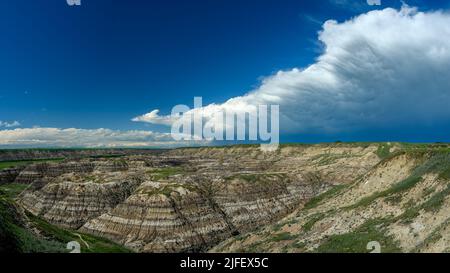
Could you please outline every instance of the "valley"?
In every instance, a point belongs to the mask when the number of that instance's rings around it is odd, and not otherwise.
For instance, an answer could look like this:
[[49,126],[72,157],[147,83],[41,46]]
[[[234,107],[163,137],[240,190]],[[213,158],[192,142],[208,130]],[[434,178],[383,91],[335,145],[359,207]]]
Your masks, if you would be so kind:
[[2,251],[31,252],[67,252],[66,244],[71,241],[79,241],[82,252],[145,252],[152,253],[201,252],[368,252],[367,244],[372,241],[379,242],[382,252],[445,252],[450,250],[449,215],[450,146],[445,144],[359,143],[333,143],[316,145],[286,144],[275,152],[263,152],[255,145],[191,148],[167,150],[64,150],[32,151],[11,150],[0,152],[0,158],[8,166],[0,170],[1,231]]

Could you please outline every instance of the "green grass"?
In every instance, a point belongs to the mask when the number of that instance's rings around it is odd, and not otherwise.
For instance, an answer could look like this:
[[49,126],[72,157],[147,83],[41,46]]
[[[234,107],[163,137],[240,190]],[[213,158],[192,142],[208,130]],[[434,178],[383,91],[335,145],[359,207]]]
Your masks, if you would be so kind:
[[423,189],[423,197],[426,197],[430,195],[436,191],[436,186],[432,187],[431,187]]
[[0,197],[0,252],[4,251],[10,253],[14,252],[23,253],[52,253],[67,252],[63,243],[54,241],[50,241],[39,238],[23,226],[25,225],[19,220],[20,216],[12,202],[12,201],[4,197]]
[[310,209],[316,207],[324,200],[333,196],[334,196],[339,193],[344,189],[347,188],[347,185],[339,185],[335,186],[329,190],[319,195],[314,197],[305,204],[304,209]]
[[390,219],[375,219],[373,220],[369,220],[355,230],[355,231],[339,235],[334,235],[325,240],[316,250],[316,252],[323,253],[367,253],[371,250],[367,250],[367,244],[372,241],[376,241],[380,243],[382,253],[396,253],[402,251],[392,237],[385,235],[385,225],[390,222]]
[[378,192],[375,193],[367,197],[362,198],[361,200],[354,204],[350,206],[346,207],[346,209],[353,209],[370,205],[372,202],[379,198],[386,197],[396,194],[399,194],[408,190],[412,188],[418,183],[422,181],[422,177],[420,177],[410,176],[404,180],[394,185],[390,188],[384,191]]
[[387,143],[384,143],[380,144],[376,152],[376,153],[380,159],[384,159],[389,157],[391,153],[390,154],[391,145],[390,145]]
[[[71,241],[79,241],[82,253],[117,253],[130,252],[130,250],[108,240],[76,231],[67,230],[53,225],[38,217],[27,212],[26,215],[20,214],[15,207],[13,199],[28,186],[27,185],[17,184],[8,184],[0,186],[0,251],[27,253],[65,253],[69,251],[66,248],[67,243]],[[25,227],[24,222],[27,221],[32,227],[36,228],[43,237],[38,236]],[[89,248],[81,241],[79,235],[89,246]]]
[[305,223],[302,228],[304,232],[306,232],[310,231],[315,224],[319,221],[323,219],[325,216],[325,214],[323,213],[318,213],[313,215],[309,218],[308,222]]
[[276,242],[292,240],[298,237],[287,232],[283,232],[281,233],[275,234],[274,236],[269,239],[273,242]]
[[423,204],[416,206],[409,207],[404,213],[397,217],[397,220],[399,220],[404,223],[409,223],[415,218],[419,216],[421,210],[425,210],[427,212],[436,212],[440,210],[444,203],[445,199],[449,194],[450,196],[450,185],[446,185],[448,186],[443,190],[433,195],[426,201]]
[[179,167],[169,167],[165,168],[155,169],[148,172],[151,174],[153,179],[158,180],[163,180],[168,178],[171,176],[179,174],[183,174],[184,172],[183,168]]
[[299,241],[292,243],[290,246],[290,248],[292,248],[302,251],[304,251],[306,247],[306,244],[303,242],[297,242]]
[[426,201],[422,204],[417,206],[410,207],[401,215],[397,218],[399,220],[404,223],[408,223],[412,221],[412,219],[413,219],[419,216],[420,212],[423,208],[426,212],[436,212],[440,210],[443,205],[445,200],[450,194],[450,185],[446,185],[448,186],[443,190],[433,195]]
[[438,178],[444,180],[450,180],[450,165],[449,167],[445,169],[440,172]]
[[28,187],[30,185],[14,183],[12,183],[8,184],[0,185],[0,195],[4,196],[8,198],[12,199],[16,197]]
[[415,253],[421,252],[420,251],[420,249],[424,247],[428,247],[431,244],[433,244],[437,242],[443,238],[442,233],[442,229],[446,228],[448,225],[450,221],[448,219],[445,221],[432,231],[424,241],[415,247],[413,251],[410,252]]
[[435,212],[439,210],[442,206],[444,202],[446,197],[450,194],[450,185],[447,185],[447,186],[443,191],[439,192],[434,195],[423,204],[422,203],[421,208],[428,212],[433,211],[431,212]]
[[[27,213],[27,216],[35,227],[41,231],[41,233],[52,240],[63,243],[64,247],[68,242],[72,241],[76,241],[80,243],[82,253],[126,253],[131,252],[130,250],[106,239],[91,235],[82,233],[78,231],[74,231],[60,228],[51,224],[44,220],[31,214],[32,213]],[[89,247],[83,242],[84,240],[89,246]],[[81,237],[83,240],[80,239],[80,235]]]
[[64,160],[64,158],[57,158],[53,159],[46,159],[28,160],[8,161],[6,161],[0,162],[0,170],[4,169],[17,167],[20,166],[24,166],[35,163],[50,162],[59,162]]
[[[423,163],[416,167],[410,176],[404,180],[394,185],[387,190],[375,193],[370,196],[364,198],[355,204],[346,208],[349,209],[353,209],[362,206],[366,206],[374,201],[379,198],[388,197],[397,194],[397,198],[401,198],[400,194],[412,188],[416,185],[422,180],[422,176],[428,173],[438,173],[441,178],[450,167],[450,153],[446,152],[438,151],[439,152],[435,152],[422,154],[423,157],[425,155],[426,159]],[[434,203],[438,204],[441,202],[438,195],[433,202]],[[393,199],[391,197],[388,201]],[[442,194],[446,194],[445,192]]]
[[359,157],[359,155],[349,153],[345,153],[339,154],[327,153],[318,155],[313,158],[312,161],[317,161],[317,163],[319,166],[323,166],[330,165],[335,163],[340,159],[346,158]]
[[159,188],[143,189],[138,192],[141,194],[146,194],[149,196],[160,194],[167,196],[169,196],[178,188],[183,188],[189,191],[194,192],[198,190],[198,188],[192,184],[188,184],[170,183]]
[[237,179],[241,179],[249,183],[263,183],[267,182],[267,183],[276,181],[281,182],[285,181],[286,179],[286,174],[276,173],[266,173],[262,174],[238,174],[227,178],[227,180]]
[[283,222],[279,222],[281,223],[277,223],[273,226],[272,230],[275,232],[277,232],[281,230],[281,227],[282,229],[285,225],[285,223]]

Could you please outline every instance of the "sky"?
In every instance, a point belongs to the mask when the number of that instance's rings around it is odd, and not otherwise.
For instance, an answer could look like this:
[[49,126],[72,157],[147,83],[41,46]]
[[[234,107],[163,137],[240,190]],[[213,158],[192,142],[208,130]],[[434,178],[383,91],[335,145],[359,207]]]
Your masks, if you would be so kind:
[[328,0],[312,1],[290,0],[151,0],[81,0],[81,6],[69,6],[65,0],[34,1],[30,0],[1,0],[0,8],[0,147],[28,147],[161,146],[186,145],[170,139],[170,126],[162,122],[177,103],[192,106],[194,97],[201,96],[204,104],[213,109],[241,110],[257,104],[279,104],[281,142],[377,141],[398,141],[421,142],[450,141],[450,109],[447,105],[450,98],[450,48],[450,1],[424,0],[397,1],[381,0],[381,5],[369,5],[366,0]]

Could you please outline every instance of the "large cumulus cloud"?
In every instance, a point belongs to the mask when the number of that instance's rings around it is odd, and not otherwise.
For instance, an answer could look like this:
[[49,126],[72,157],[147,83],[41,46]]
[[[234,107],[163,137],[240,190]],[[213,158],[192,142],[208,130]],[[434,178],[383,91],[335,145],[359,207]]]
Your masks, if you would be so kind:
[[[233,98],[222,104],[214,104],[193,111],[206,110],[207,116],[215,111],[226,110],[240,112],[260,104],[280,104],[281,131],[304,133],[348,132],[370,128],[389,128],[406,125],[450,121],[450,53],[450,14],[442,11],[420,12],[405,5],[399,10],[390,8],[368,12],[345,22],[327,21],[323,26],[318,38],[324,45],[324,51],[315,63],[304,69],[296,68],[289,71],[282,71],[264,79],[258,88],[240,97]],[[160,116],[156,110],[133,120],[137,121],[168,125],[169,116]]]

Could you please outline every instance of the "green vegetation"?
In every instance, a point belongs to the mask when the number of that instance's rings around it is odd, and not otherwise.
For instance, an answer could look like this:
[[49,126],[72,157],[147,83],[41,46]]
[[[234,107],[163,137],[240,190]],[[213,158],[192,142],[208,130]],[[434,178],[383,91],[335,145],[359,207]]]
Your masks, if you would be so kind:
[[[65,253],[70,251],[66,249],[66,244],[71,241],[78,241],[81,247],[81,251],[85,253],[129,252],[131,251],[108,240],[74,231],[66,230],[52,225],[40,218],[28,212],[24,215],[18,211],[13,200],[19,194],[29,185],[12,183],[0,186],[0,251],[26,253]],[[25,222],[38,230],[40,235],[36,235],[26,227]]]
[[[438,173],[440,177],[445,177],[447,172],[450,167],[450,153],[439,151],[440,152],[425,153],[426,159],[423,163],[416,167],[410,176],[404,180],[394,185],[388,190],[377,192],[369,196],[362,199],[354,205],[347,207],[347,209],[353,209],[362,206],[366,206],[379,198],[387,197],[387,201],[391,202],[398,203],[401,198],[401,194],[417,185],[422,180],[422,176],[428,173]],[[448,193],[444,190],[440,195],[434,196],[427,203],[432,207],[441,204]],[[410,210],[408,214],[412,213]],[[415,151],[413,154],[417,154]]]
[[397,220],[399,220],[403,222],[403,223],[407,223],[411,222],[412,219],[416,218],[421,210],[425,210],[427,212],[436,212],[440,210],[444,203],[446,197],[447,198],[450,194],[450,185],[447,185],[445,189],[433,195],[426,201],[422,204],[417,206],[410,206],[403,214],[399,216]]
[[449,167],[441,171],[441,174],[440,172],[438,178],[444,180],[450,180],[450,165]]
[[338,185],[323,193],[313,198],[308,202],[305,204],[304,209],[310,209],[316,207],[324,200],[334,196],[339,193],[346,188],[347,188],[347,185]]
[[341,154],[328,153],[322,154],[316,156],[311,160],[316,161],[318,162],[316,163],[320,166],[330,165],[336,163],[339,159],[355,157],[356,157],[360,156],[358,155],[353,154],[345,152]]
[[194,191],[198,189],[196,187],[192,185],[184,184],[170,183],[172,184],[163,185],[162,187],[158,188],[144,189],[139,192],[142,194],[146,194],[149,196],[161,194],[166,196],[170,196],[177,188],[184,188],[190,191]]
[[20,253],[24,252],[27,253],[35,253],[39,252],[41,253],[52,252],[50,253],[66,252],[65,245],[59,242],[49,241],[39,238],[24,227],[23,223],[19,220],[21,217],[12,202],[8,199],[4,197],[0,197],[0,251]]
[[314,225],[325,217],[325,214],[323,213],[318,213],[313,215],[309,218],[309,220],[303,226],[303,231],[306,232],[310,231]]
[[0,170],[10,168],[12,168],[20,166],[24,166],[35,163],[54,162],[59,162],[64,160],[64,158],[55,158],[53,159],[45,159],[27,160],[7,161],[0,162]]
[[270,239],[272,242],[276,242],[292,240],[296,238],[296,236],[291,234],[287,232],[283,232],[281,233],[276,234]]
[[96,155],[88,156],[90,157],[88,158],[99,159],[106,158],[104,159],[111,158],[119,158],[127,156],[123,154],[112,154],[110,155]]
[[286,180],[286,174],[282,173],[265,173],[263,174],[238,174],[228,177],[227,180],[240,179],[241,179],[249,183],[267,183],[276,181],[278,184],[278,182],[282,182]]
[[427,247],[431,244],[433,244],[437,242],[441,239],[443,238],[442,233],[442,229],[446,228],[449,225],[450,221],[450,220],[446,220],[436,228],[431,233],[424,241],[414,248],[413,253],[418,253],[422,247]]
[[439,210],[442,206],[446,197],[450,194],[450,185],[447,185],[447,186],[443,191],[439,192],[434,195],[423,204],[422,203],[421,208],[428,212],[433,211],[431,212],[435,212]]
[[404,180],[394,185],[390,188],[387,190],[379,192],[377,192],[367,197],[362,198],[362,199],[355,204],[345,208],[348,209],[352,209],[357,208],[362,206],[366,206],[370,204],[375,200],[382,197],[386,197],[394,194],[398,194],[406,191],[412,188],[418,183],[422,181],[422,177],[420,177],[410,176]]
[[298,242],[294,242],[293,245],[292,243],[290,247],[298,250],[303,251],[305,250],[306,244],[303,242],[296,241]]
[[14,183],[11,183],[9,184],[0,185],[0,196],[2,196],[12,199],[16,197],[28,187],[30,185]]
[[420,152],[424,153],[429,152],[450,152],[450,144],[442,143],[433,143],[435,144],[427,143],[399,143],[401,149],[409,153],[414,152]]
[[390,151],[391,147],[391,145],[387,143],[383,143],[381,144],[380,144],[376,153],[380,159],[384,159],[389,157],[391,153]]
[[275,232],[277,232],[281,230],[281,227],[282,229],[285,225],[285,224],[284,222],[281,222],[277,223],[274,225],[272,230]]
[[376,241],[380,243],[382,253],[394,253],[401,252],[401,250],[391,236],[385,236],[385,225],[390,222],[390,219],[376,219],[372,220],[369,220],[355,230],[355,231],[339,235],[334,235],[330,237],[315,250],[320,253],[366,253],[371,251],[367,249],[367,244],[372,241]]
[[281,143],[280,146],[281,148],[288,147],[294,147],[301,146],[310,147],[320,145],[320,146],[329,147],[359,147],[366,148],[370,146],[374,142],[345,142],[338,140],[334,142],[313,143]]
[[[442,206],[447,196],[450,195],[450,183],[443,190],[433,195],[426,201],[422,204],[418,206],[410,206],[403,214],[398,217],[398,219],[405,223],[409,222],[413,219],[417,217],[422,209],[428,212],[435,212],[439,210]],[[414,173],[430,173],[428,172],[439,173],[438,178],[446,180],[447,173],[450,166],[450,154],[447,152],[438,152],[429,157],[429,159],[415,170]],[[431,190],[426,192],[426,196],[431,195]]]
[[235,235],[235,240],[238,241],[242,241],[246,239],[251,235],[248,234],[240,234],[236,236]]
[[183,174],[184,172],[183,168],[179,167],[169,167],[165,168],[155,169],[148,172],[150,174],[151,174],[153,179],[156,180],[162,180],[166,179],[171,176],[179,174]]
[[82,253],[124,253],[131,252],[130,250],[124,247],[110,241],[106,239],[82,233],[78,231],[73,231],[60,228],[53,225],[40,218],[35,216],[30,213],[26,213],[33,226],[40,230],[42,234],[46,237],[59,242],[64,243],[64,249],[67,242],[74,241],[78,241],[80,244]]
[[436,191],[436,187],[435,186],[433,187],[423,189],[423,197],[426,197],[430,195]]

